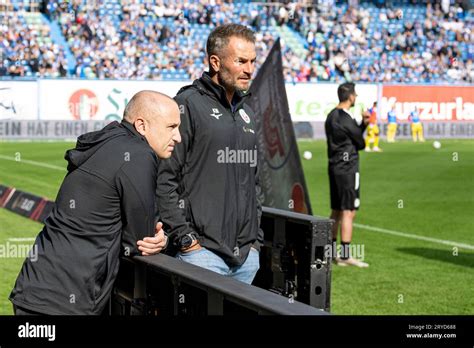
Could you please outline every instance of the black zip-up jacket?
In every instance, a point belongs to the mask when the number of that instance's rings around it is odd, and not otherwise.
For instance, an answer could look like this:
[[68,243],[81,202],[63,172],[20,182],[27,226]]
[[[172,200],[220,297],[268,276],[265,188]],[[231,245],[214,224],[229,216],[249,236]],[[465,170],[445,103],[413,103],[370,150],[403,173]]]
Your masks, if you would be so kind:
[[85,134],[79,137],[75,148],[66,152],[65,158],[68,162],[68,172],[60,188],[53,208],[34,244],[33,257],[37,252],[37,257],[26,258],[10,297],[14,305],[45,314],[101,314],[109,297],[118,271],[121,248],[124,256],[139,254],[136,241],[155,234],[155,196],[158,159],[146,140],[127,121],[110,123],[102,130]]
[[335,108],[329,114],[325,122],[325,129],[327,140],[327,149],[329,164],[329,173],[339,175],[348,174],[352,174],[359,171],[359,158],[358,151],[365,148],[365,143],[363,135],[366,128],[365,124],[358,125],[348,112],[344,111],[343,109]]
[[[245,261],[252,246],[258,250],[263,241],[263,233],[259,228],[261,213],[261,203],[257,198],[260,194],[257,171],[257,162],[252,162],[252,158],[256,159],[257,147],[254,113],[245,102],[248,95],[238,92],[234,93],[233,106],[229,105],[224,88],[214,83],[206,71],[200,79],[195,80],[193,84],[182,88],[175,98],[181,110],[181,124],[180,129],[182,142],[176,146],[171,158],[160,162],[158,176],[157,195],[161,198],[158,202],[160,219],[169,230],[169,236],[176,245],[181,237],[188,233],[193,233],[199,236],[200,245],[219,255],[229,265],[241,265]],[[244,156],[248,156],[246,163],[233,163],[246,161]]]

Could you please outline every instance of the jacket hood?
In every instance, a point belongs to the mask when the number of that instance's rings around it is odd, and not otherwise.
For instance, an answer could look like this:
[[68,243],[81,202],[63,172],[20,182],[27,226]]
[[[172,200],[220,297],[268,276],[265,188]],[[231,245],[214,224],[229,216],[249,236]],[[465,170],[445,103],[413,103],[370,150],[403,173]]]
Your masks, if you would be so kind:
[[120,136],[124,136],[131,133],[135,134],[137,136],[142,137],[134,128],[131,124],[125,121],[121,123],[114,121],[109,124],[101,130],[92,132],[86,133],[78,137],[75,149],[66,150],[65,159],[68,163],[67,171],[69,172],[79,167],[85,162],[103,145],[110,140]]

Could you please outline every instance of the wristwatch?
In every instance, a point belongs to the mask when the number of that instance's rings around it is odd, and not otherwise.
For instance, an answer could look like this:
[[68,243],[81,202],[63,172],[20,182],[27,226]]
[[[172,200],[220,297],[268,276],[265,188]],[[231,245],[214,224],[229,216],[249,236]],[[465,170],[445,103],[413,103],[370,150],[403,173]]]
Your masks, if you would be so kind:
[[180,238],[179,245],[179,246],[181,249],[185,249],[190,247],[197,239],[194,233],[189,233]]

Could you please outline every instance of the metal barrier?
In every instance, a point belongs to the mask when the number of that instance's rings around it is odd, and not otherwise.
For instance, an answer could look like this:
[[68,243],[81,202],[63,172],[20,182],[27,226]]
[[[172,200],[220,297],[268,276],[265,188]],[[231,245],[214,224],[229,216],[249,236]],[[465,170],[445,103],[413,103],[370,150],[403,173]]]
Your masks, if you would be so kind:
[[330,285],[331,253],[327,253],[327,247],[331,245],[331,232],[332,220],[265,207],[263,211],[261,227],[264,231],[265,241],[260,253],[260,269],[252,285],[240,282],[163,254],[145,257],[123,258],[110,305],[110,313],[114,315],[158,315],[162,316],[185,315],[193,316],[208,315],[248,315],[267,314],[290,315],[325,315],[330,307]]
[[229,278],[208,270],[185,262],[164,254],[144,257],[123,258],[119,274],[110,303],[109,313],[113,315],[148,315],[171,316],[236,315],[328,315],[326,312],[245,283]]
[[261,227],[264,232],[264,245],[261,250],[260,261],[260,269],[254,281],[253,285],[269,290],[326,311],[330,311],[330,300],[331,268],[333,252],[332,247],[332,236],[331,231],[333,220],[325,218],[296,213],[272,208],[264,207],[261,223]]

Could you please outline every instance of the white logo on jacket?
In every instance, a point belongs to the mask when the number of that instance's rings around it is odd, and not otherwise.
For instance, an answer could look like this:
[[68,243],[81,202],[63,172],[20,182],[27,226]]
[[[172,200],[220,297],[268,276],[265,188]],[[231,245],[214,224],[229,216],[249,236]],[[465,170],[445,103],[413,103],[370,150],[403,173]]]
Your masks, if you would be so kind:
[[243,130],[245,133],[249,132],[253,134],[255,134],[254,130],[250,128],[248,128],[244,126],[243,125]]
[[222,112],[221,114],[217,108],[212,108],[212,114],[211,112],[210,116],[215,117],[218,121],[219,119],[219,117],[222,116]]

